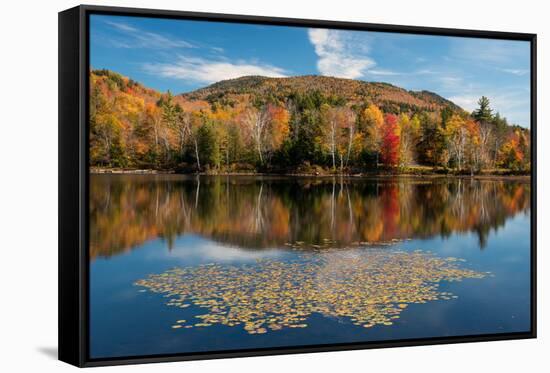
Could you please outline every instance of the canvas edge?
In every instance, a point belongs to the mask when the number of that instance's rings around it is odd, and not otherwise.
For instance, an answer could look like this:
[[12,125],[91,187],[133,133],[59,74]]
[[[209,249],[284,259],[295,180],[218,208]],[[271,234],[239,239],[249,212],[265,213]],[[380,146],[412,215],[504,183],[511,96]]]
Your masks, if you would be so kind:
[[83,242],[80,229],[81,221],[81,158],[82,124],[80,115],[81,107],[81,98],[80,76],[82,75],[80,49],[81,44],[80,35],[80,7],[74,7],[58,14],[58,308],[58,359],[73,365],[84,366],[84,356],[81,343],[83,335],[81,324],[83,305],[82,298],[82,262]]

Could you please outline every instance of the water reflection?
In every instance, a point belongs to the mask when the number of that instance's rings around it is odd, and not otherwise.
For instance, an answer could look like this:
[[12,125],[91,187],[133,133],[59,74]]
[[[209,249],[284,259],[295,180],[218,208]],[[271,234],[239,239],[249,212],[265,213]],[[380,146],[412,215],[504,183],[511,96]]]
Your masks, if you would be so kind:
[[391,179],[377,180],[334,178],[221,177],[197,177],[166,175],[92,175],[90,186],[90,258],[113,256],[132,249],[151,239],[163,238],[169,250],[179,235],[191,233],[203,236],[221,243],[247,249],[296,246],[313,247],[322,246],[329,242],[332,247],[386,243],[394,240],[440,236],[446,237],[455,232],[476,232],[480,249],[485,247],[489,231],[502,226],[509,217],[529,209],[530,186],[527,181],[462,179]]
[[530,330],[529,180],[413,179],[214,177],[135,175],[92,175],[90,197],[91,258],[90,269],[90,354],[94,357],[105,357],[307,345],[517,332]]

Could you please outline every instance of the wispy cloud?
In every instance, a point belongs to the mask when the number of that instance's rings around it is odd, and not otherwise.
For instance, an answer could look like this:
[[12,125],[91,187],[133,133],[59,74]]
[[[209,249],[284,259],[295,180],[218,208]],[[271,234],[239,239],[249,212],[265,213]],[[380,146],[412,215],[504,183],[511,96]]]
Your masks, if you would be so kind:
[[465,79],[463,75],[451,72],[447,72],[433,77],[431,84],[438,89],[440,93],[447,92],[469,92],[475,90],[474,83],[467,79]]
[[136,28],[124,23],[118,22],[109,21],[105,21],[105,23],[109,25],[118,30],[126,32],[137,32],[140,30]]
[[406,73],[396,71],[381,69],[373,69],[368,71],[368,73],[372,75],[385,76],[394,76],[403,75]]
[[143,48],[158,49],[181,48],[194,48],[195,46],[191,43],[185,40],[137,28],[127,23],[110,21],[105,21],[119,36],[114,36],[110,39],[113,45],[120,48]]
[[375,62],[372,58],[368,56],[368,41],[355,39],[352,33],[343,31],[322,29],[308,29],[308,38],[315,48],[315,52],[318,57],[317,67],[320,73],[325,75],[353,79],[359,78],[365,75],[368,69],[375,66]]
[[249,75],[258,75],[270,77],[284,77],[288,74],[284,69],[267,64],[256,63],[249,61],[241,61],[231,62],[224,60],[215,60],[195,57],[179,56],[175,63],[153,63],[145,64],[144,67],[147,72],[164,77],[186,80],[210,84],[222,80],[232,79]]
[[452,38],[450,50],[452,59],[467,60],[475,61],[481,64],[485,64],[489,63],[492,66],[500,66],[527,62],[529,58],[529,43],[524,41],[497,40],[491,39]]
[[215,52],[218,53],[224,53],[224,48],[212,46],[211,45],[210,49]]
[[[225,52],[224,48],[215,46],[192,43],[186,40],[169,35],[148,31],[123,22],[104,21],[117,35],[109,38],[113,46],[121,48],[136,48],[164,50],[168,49],[191,48],[195,49],[198,53],[206,51],[213,52],[216,56],[211,58],[177,55],[169,59],[175,62],[146,63],[142,65],[146,72],[162,77],[186,80],[203,84],[208,84],[223,80],[236,78],[248,75],[259,75],[271,77],[281,77],[286,76],[286,71],[281,68],[267,64],[257,63],[253,61],[228,61],[222,56]],[[157,54],[157,58],[162,55]]]
[[415,76],[432,75],[436,76],[437,75],[441,75],[441,73],[428,69],[424,69],[409,71],[401,71],[385,69],[369,69],[367,71],[368,75],[382,76],[386,76],[390,77],[395,76]]
[[519,76],[521,76],[525,75],[529,73],[529,70],[527,69],[521,69],[503,68],[497,68],[497,70],[502,72]]

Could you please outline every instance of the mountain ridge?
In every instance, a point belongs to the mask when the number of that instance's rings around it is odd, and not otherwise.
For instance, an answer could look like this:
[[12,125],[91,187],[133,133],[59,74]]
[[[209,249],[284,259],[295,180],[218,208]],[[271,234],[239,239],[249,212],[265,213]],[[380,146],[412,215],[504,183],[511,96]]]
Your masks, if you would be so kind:
[[351,103],[360,103],[366,100],[385,108],[387,112],[394,112],[421,110],[438,111],[448,106],[453,111],[465,112],[465,110],[453,102],[434,92],[427,90],[412,91],[386,82],[372,82],[354,79],[350,79],[316,75],[307,75],[287,77],[269,77],[253,75],[230,79],[222,80],[192,91],[178,94],[183,97],[192,100],[205,100],[211,102],[232,96],[249,94],[260,96],[272,94],[279,100],[290,96],[294,93],[303,93],[317,91],[323,94],[338,96]]
[[[211,105],[216,103],[224,105],[240,101],[248,95],[261,100],[267,98],[284,103],[297,94],[303,95],[317,92],[343,104],[359,105],[374,104],[381,108],[384,112],[398,114],[404,112],[411,113],[424,111],[438,112],[447,107],[454,112],[467,113],[463,108],[435,92],[427,90],[410,90],[385,82],[370,82],[361,80],[341,78],[317,75],[309,75],[275,78],[256,75],[249,75],[236,78],[223,80],[188,92],[178,93],[174,96],[185,101],[202,101]],[[112,70],[102,69],[91,71],[92,76],[108,76],[109,80],[115,82],[119,87],[132,93],[139,91],[140,95],[156,100],[167,93],[147,86]]]

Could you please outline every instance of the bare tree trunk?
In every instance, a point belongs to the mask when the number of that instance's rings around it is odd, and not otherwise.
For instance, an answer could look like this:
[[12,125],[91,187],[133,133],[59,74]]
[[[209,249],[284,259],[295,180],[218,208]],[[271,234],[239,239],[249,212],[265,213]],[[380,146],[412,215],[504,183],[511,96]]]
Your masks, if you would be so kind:
[[332,144],[331,155],[332,153],[332,166],[334,172],[336,170],[335,159],[335,153],[334,144]]
[[348,166],[350,157],[351,155],[352,143],[353,141],[354,129],[353,125],[350,124],[349,137],[347,153],[346,166]]
[[111,165],[111,139],[110,135],[106,134],[104,134],[103,137],[105,145],[105,156],[106,154],[108,164]]
[[155,148],[155,153],[157,153],[158,155],[159,141],[159,136],[160,124],[160,120],[156,119],[154,122],[154,130]]
[[258,140],[257,143],[257,148],[260,160],[260,163],[263,164],[263,158],[261,148],[261,140]]
[[246,118],[246,122],[251,131],[253,139],[254,140],[260,161],[261,164],[263,164],[262,146],[264,128],[268,123],[268,117],[266,112],[264,111],[259,112],[255,109],[251,109],[248,113]]
[[[497,138],[495,138],[495,146],[494,153],[493,164],[493,168],[496,168],[498,153],[499,142]],[[497,135],[498,137],[498,134]]]
[[181,157],[183,157],[184,153],[185,141],[185,130],[184,128],[180,128],[178,132],[179,132],[179,152]]
[[195,153],[196,157],[198,170],[200,171],[201,167],[200,164],[200,160],[198,147],[198,143],[196,137],[192,140],[194,140]]

